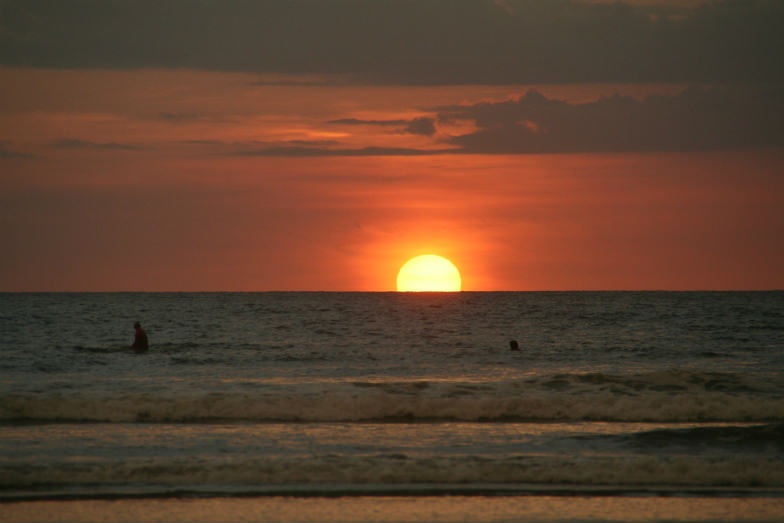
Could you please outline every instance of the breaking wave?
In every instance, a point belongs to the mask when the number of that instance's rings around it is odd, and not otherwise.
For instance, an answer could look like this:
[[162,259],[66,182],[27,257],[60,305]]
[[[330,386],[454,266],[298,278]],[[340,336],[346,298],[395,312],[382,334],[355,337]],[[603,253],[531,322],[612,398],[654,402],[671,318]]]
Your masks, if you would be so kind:
[[272,457],[212,458],[188,459],[138,458],[99,464],[83,463],[51,462],[45,465],[21,464],[16,465],[0,464],[0,489],[87,484],[100,484],[105,486],[128,484],[182,485],[187,484],[302,485],[327,484],[527,484],[599,486],[603,485],[644,486],[784,487],[784,468],[780,459],[765,459],[729,456],[708,460],[687,456],[671,457],[664,459],[653,456],[625,457],[605,457],[523,456],[499,459],[473,456],[420,458],[399,454],[380,454],[371,456],[351,457],[324,455],[305,459]]
[[142,393],[97,396],[75,392],[8,394],[0,398],[0,420],[7,422],[24,421],[158,422],[187,422],[217,420],[240,421],[371,421],[375,420],[546,421],[646,421],[665,422],[736,421],[751,422],[784,420],[784,389],[780,378],[766,378],[727,374],[674,371],[624,376],[601,374],[566,374],[503,382],[351,381],[259,386],[227,392],[199,393],[173,395]]

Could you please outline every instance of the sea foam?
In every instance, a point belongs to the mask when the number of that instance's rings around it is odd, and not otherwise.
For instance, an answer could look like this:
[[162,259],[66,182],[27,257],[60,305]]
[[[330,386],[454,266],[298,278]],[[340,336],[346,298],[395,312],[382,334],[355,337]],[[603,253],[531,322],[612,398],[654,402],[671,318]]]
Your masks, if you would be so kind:
[[180,394],[113,394],[47,393],[7,394],[0,399],[0,420],[13,421],[174,422],[221,420],[240,421],[362,421],[385,420],[422,421],[452,420],[471,421],[511,421],[520,420],[553,421],[576,420],[684,422],[717,421],[784,421],[784,405],[780,382],[755,377],[674,371],[624,376],[597,374],[561,374],[533,379],[478,383],[465,382],[389,381],[325,382],[269,386],[258,390]]

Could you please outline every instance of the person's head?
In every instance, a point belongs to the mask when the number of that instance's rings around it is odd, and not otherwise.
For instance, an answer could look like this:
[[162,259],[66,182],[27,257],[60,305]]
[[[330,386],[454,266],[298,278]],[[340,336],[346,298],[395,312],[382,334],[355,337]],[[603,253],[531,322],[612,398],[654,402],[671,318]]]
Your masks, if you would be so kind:
[[139,323],[138,321],[134,323],[134,328],[136,329],[140,329],[141,327],[140,321]]
[[519,345],[517,341],[518,340],[511,340],[509,343],[511,351],[512,350],[519,350]]

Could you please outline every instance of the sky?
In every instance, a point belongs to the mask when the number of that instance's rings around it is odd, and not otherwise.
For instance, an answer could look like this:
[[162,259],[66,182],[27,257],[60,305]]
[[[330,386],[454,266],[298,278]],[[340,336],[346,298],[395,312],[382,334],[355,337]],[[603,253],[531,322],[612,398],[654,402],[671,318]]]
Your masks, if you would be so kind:
[[460,270],[464,291],[784,289],[784,2],[776,0],[195,0],[0,0],[0,291],[394,291],[398,269],[411,257],[433,253],[450,259]]

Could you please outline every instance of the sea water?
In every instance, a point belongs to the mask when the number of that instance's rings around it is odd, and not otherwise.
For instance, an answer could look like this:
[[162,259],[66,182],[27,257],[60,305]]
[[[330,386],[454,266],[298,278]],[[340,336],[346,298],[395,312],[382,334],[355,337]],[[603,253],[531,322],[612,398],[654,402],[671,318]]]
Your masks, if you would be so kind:
[[[567,520],[693,520],[688,509],[659,512],[643,504],[714,503],[700,513],[712,520],[774,520],[784,518],[784,292],[613,292],[283,293],[110,293],[0,294],[0,517],[41,519],[53,503],[113,501],[139,507],[139,500],[176,502],[191,509],[181,518],[197,520],[218,503],[251,503],[251,513],[219,511],[217,519],[262,519],[276,503],[291,504],[278,518],[307,519],[305,507],[348,502],[354,512],[314,512],[314,520],[441,520],[458,519],[554,521]],[[135,320],[141,322],[150,339],[150,352],[136,355],[130,348]],[[424,516],[406,512],[406,501],[431,503]],[[623,505],[619,512],[597,513],[589,507],[599,502]],[[561,504],[548,515],[538,512],[549,499]],[[161,512],[160,519],[174,519],[176,512]],[[518,340],[520,351],[509,350],[511,339]],[[396,513],[379,508],[397,503]]]

